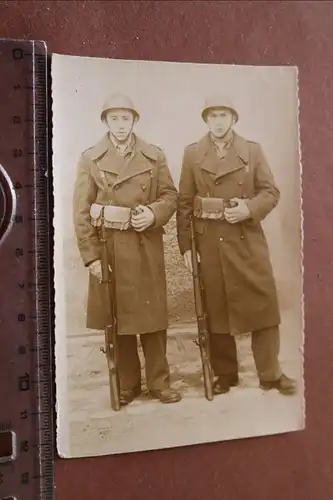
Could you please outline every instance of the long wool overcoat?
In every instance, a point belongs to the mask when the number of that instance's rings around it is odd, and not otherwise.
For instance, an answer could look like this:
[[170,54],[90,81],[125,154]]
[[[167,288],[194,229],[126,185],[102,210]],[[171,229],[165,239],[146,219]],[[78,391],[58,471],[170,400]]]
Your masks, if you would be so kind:
[[[164,226],[175,212],[177,204],[177,193],[163,152],[156,146],[148,144],[138,137],[135,137],[135,145],[129,155],[125,158],[118,154],[107,133],[97,144],[83,153],[80,159],[74,193],[74,222],[79,252],[85,266],[101,257],[98,231],[91,225],[90,208],[93,202],[105,205],[112,204],[118,206],[134,208],[139,204],[149,206],[155,215],[154,225],[140,233],[133,230],[108,230],[108,249],[115,276],[116,289],[118,334],[142,334],[167,329],[167,302],[163,242]],[[104,329],[106,317],[101,294],[101,286],[95,277],[90,274],[89,283],[86,327],[94,329]]]
[[197,244],[201,260],[201,272],[203,280],[205,304],[212,333],[226,333],[237,334],[249,332],[280,324],[280,315],[276,287],[266,238],[260,223],[278,203],[280,194],[262,149],[258,143],[249,141],[234,133],[230,148],[224,158],[220,159],[208,134],[199,141],[185,148],[179,188],[179,197],[177,215],[178,242],[182,254],[191,248],[189,218],[192,214],[193,200],[196,195],[204,197],[208,196],[229,200],[234,197],[246,199],[252,217],[242,222],[231,224],[225,220],[217,221],[195,219],[195,228]]

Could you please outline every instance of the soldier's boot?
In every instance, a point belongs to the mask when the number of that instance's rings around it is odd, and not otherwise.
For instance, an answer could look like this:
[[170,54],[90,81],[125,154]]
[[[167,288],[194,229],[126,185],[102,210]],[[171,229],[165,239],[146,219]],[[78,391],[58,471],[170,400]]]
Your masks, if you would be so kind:
[[121,389],[120,392],[120,402],[121,406],[125,406],[131,403],[133,400],[141,395],[141,387],[142,386],[138,385],[131,389]]
[[282,372],[279,360],[278,358],[280,349],[280,332],[278,326],[273,326],[252,333],[252,348],[258,375],[260,388],[266,391],[277,389],[282,395],[291,395],[296,393],[296,381],[288,377]]
[[161,403],[166,404],[179,402],[181,400],[181,396],[179,392],[171,388],[164,388],[166,389],[158,390],[152,390],[151,389],[150,394],[152,398],[159,399]]
[[238,363],[237,351],[235,337],[229,334],[211,334],[211,363],[216,379],[213,385],[213,394],[218,395],[228,393],[231,387],[237,386],[239,382],[238,373],[239,368]]
[[225,376],[219,376],[216,380],[213,385],[213,392],[216,396],[217,395],[228,393],[231,387],[235,387],[239,385],[239,379],[238,374],[233,374],[235,375]]
[[147,384],[149,396],[165,404],[171,403],[175,403],[181,400],[181,396],[179,392],[170,387],[170,373],[168,361],[166,356],[167,336],[166,330],[152,333],[142,334],[141,339],[145,359],[145,365]]
[[277,389],[281,394],[286,395],[292,395],[296,393],[297,387],[295,380],[288,377],[283,373],[277,380],[271,381],[260,381],[260,388],[266,391],[272,390],[273,389]]

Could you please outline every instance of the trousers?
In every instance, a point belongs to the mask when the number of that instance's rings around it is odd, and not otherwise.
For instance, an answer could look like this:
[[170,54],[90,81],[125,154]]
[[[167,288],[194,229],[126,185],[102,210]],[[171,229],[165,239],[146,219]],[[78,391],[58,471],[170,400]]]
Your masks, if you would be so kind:
[[[147,333],[140,335],[140,339],[143,351],[145,363],[145,371],[147,386],[148,390],[163,390],[169,386],[170,374],[169,366],[166,355],[167,343],[167,332],[165,330],[151,333]],[[138,350],[137,335],[119,335],[117,340],[118,350],[118,359],[120,386],[121,390],[131,389],[141,386],[141,367]]]
[[[278,379],[282,374],[279,361],[280,341],[280,332],[278,326],[275,326],[252,332],[251,337],[251,346],[258,376],[261,381],[273,381]],[[235,337],[229,334],[212,334],[210,346],[211,348],[211,362],[213,371],[216,377],[232,377],[238,375],[238,363],[236,342]]]

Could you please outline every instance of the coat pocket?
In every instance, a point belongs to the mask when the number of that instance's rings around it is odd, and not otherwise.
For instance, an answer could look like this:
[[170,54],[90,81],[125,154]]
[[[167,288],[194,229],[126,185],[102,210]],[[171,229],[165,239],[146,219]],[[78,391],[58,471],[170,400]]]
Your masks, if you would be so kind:
[[224,220],[224,200],[221,198],[212,198],[196,196],[194,200],[194,216],[201,219]]
[[95,203],[90,206],[90,212],[91,222],[94,227],[99,227],[103,224],[105,228],[111,229],[126,230],[130,227],[131,211],[129,208],[121,207],[110,205],[103,205]]

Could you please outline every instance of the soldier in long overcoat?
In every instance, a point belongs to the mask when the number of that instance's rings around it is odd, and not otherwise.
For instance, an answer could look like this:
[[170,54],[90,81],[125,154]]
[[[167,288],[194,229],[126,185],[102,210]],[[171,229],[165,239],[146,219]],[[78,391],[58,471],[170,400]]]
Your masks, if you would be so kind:
[[238,113],[232,104],[222,96],[215,94],[208,98],[201,114],[209,129],[207,134],[197,142],[189,145],[185,148],[180,180],[177,219],[178,243],[187,268],[192,271],[191,258],[190,219],[193,218],[204,291],[204,296],[210,329],[211,364],[215,375],[214,394],[227,393],[231,386],[238,385],[238,364],[235,335],[239,334],[252,333],[252,348],[261,388],[268,390],[274,387],[284,394],[292,394],[296,383],[282,372],[279,362],[280,329],[280,313],[275,282],[266,239],[261,222],[277,205],[280,195],[261,145],[238,135],[232,128],[238,119]]
[[[101,119],[109,129],[99,142],[82,153],[79,162],[74,194],[74,221],[78,248],[84,265],[90,270],[86,327],[93,329],[104,329],[107,320],[101,294],[101,247],[98,230],[94,221],[93,204],[107,206],[116,224],[107,229],[108,235],[107,245],[115,282],[121,405],[128,404],[141,393],[141,369],[137,346],[137,336],[140,336],[144,355],[147,384],[150,394],[164,403],[180,401],[180,394],[169,386],[169,367],[166,355],[167,337],[167,302],[163,242],[164,227],[176,210],[177,194],[163,151],[159,147],[145,142],[132,131],[140,115],[129,97],[116,92],[106,100],[101,113]],[[130,225],[127,218],[130,212]]]

